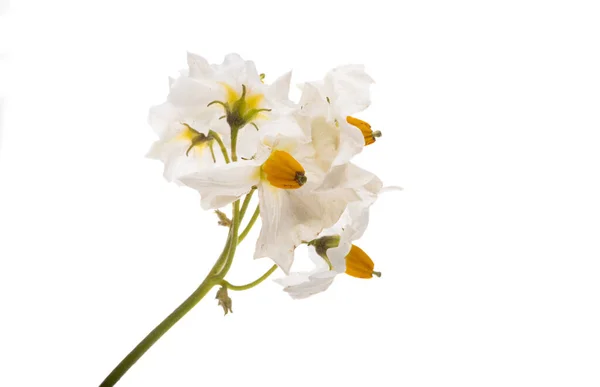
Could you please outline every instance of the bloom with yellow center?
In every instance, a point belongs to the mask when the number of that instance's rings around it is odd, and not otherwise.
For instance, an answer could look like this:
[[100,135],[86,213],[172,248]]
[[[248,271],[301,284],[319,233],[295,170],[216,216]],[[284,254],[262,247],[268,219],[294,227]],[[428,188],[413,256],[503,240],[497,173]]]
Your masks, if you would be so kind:
[[226,92],[226,101],[215,100],[209,103],[207,107],[214,105],[221,105],[226,113],[219,118],[225,118],[229,126],[233,130],[237,130],[248,124],[253,125],[258,131],[258,127],[254,121],[256,119],[265,117],[263,112],[270,112],[272,109],[261,107],[264,100],[264,95],[260,93],[248,93],[247,86],[244,84],[241,85],[242,90],[240,94],[231,86],[225,83],[221,83]]
[[[284,271],[288,272],[293,261],[295,248],[303,242],[315,239],[322,230],[332,226],[340,217],[349,202],[359,199],[352,184],[347,179],[356,175],[347,172],[330,180],[331,186],[323,186],[324,178],[314,159],[314,148],[303,139],[277,136],[266,140],[256,158],[249,160],[243,160],[190,174],[179,179],[182,183],[200,191],[202,208],[211,209],[222,207],[241,197],[255,187],[258,191],[260,214],[262,225],[255,251],[255,258],[268,257],[274,260]],[[364,185],[363,179],[359,179],[357,184]]]
[[149,122],[159,137],[148,154],[149,157],[163,161],[165,165],[165,177],[170,181],[199,169],[208,168],[225,163],[219,149],[214,147],[215,136],[210,134],[211,130],[218,135],[228,153],[231,154],[231,143],[239,144],[237,156],[252,158],[258,150],[258,137],[253,139],[255,128],[240,130],[247,124],[257,126],[265,122],[276,121],[287,108],[278,110],[276,114],[269,113],[270,109],[289,104],[288,98],[290,73],[276,79],[272,84],[264,84],[253,62],[244,60],[238,54],[228,54],[222,64],[210,64],[200,56],[188,53],[188,68],[182,71],[178,78],[169,80],[170,91],[165,102],[150,109]]
[[196,130],[186,123],[179,123],[174,125],[169,134],[164,136],[153,144],[147,155],[150,158],[163,161],[164,165],[164,175],[167,180],[172,181],[177,179],[178,177],[197,170],[199,166],[209,166],[216,163],[223,163],[224,161],[220,154],[215,154],[214,146],[215,140],[214,134],[208,133],[202,133]]

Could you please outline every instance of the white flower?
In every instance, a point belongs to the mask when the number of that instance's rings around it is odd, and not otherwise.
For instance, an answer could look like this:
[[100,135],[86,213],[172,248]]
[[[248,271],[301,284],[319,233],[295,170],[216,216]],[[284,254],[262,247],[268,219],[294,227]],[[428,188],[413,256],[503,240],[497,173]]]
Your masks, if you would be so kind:
[[381,190],[377,192],[363,191],[361,201],[350,203],[339,221],[331,228],[323,231],[320,236],[308,243],[308,255],[316,266],[311,272],[294,272],[285,277],[276,280],[292,298],[298,299],[305,298],[328,289],[337,275],[344,273],[357,278],[372,278],[373,275],[380,276],[379,272],[374,271],[374,264],[370,257],[359,247],[354,245],[354,241],[360,239],[366,230],[369,219],[369,208]]
[[210,65],[204,58],[188,52],[188,69],[182,71],[179,77],[170,81],[170,89],[167,101],[150,109],[149,122],[159,137],[148,153],[148,157],[163,161],[165,165],[164,177],[170,181],[198,169],[226,163],[215,141],[219,138],[229,152],[231,145],[231,135],[239,136],[240,149],[236,152],[242,157],[251,157],[256,153],[259,142],[255,132],[264,120],[272,121],[290,109],[288,96],[291,73],[285,74],[270,85],[264,85],[252,61],[245,61],[237,54],[227,55],[221,65]]
[[371,145],[381,133],[377,131],[373,131],[368,123],[351,116],[365,109],[370,105],[370,86],[373,82],[372,78],[365,73],[363,65],[348,65],[338,67],[330,71],[322,81],[310,82],[303,85],[298,119],[306,134],[321,139],[319,146],[330,154],[332,165],[339,165],[345,163],[355,155],[361,152],[365,145]]
[[348,203],[361,199],[357,191],[378,191],[381,185],[380,181],[372,174],[350,164],[337,167],[327,173],[320,168],[313,145],[305,139],[288,137],[279,135],[272,138],[266,136],[262,149],[253,160],[243,160],[238,162],[199,171],[181,178],[181,182],[199,191],[203,208],[208,209],[221,207],[237,199],[250,191],[255,186],[258,190],[262,228],[256,245],[255,258],[268,257],[272,259],[287,273],[293,261],[293,251],[300,243],[314,239],[323,228],[329,227],[336,222],[344,211]]

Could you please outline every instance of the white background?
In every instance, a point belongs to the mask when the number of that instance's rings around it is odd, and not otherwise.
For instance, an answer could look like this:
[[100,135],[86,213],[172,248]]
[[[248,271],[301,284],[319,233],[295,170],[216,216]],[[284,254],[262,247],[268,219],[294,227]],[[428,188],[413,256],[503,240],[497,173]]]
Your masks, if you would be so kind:
[[[385,134],[357,158],[360,165],[379,174],[386,183],[404,186],[405,191],[385,196],[374,206],[371,226],[359,245],[369,253],[384,277],[367,281],[340,277],[327,293],[302,301],[293,301],[271,280],[248,292],[232,293],[234,314],[224,317],[212,293],[156,344],[124,377],[119,386],[488,386],[600,386],[600,153],[600,14],[594,1],[403,2],[249,1],[15,1],[0,22],[5,57],[2,92],[8,94],[0,152],[0,386],[97,386],[129,350],[197,286],[221,250],[227,229],[215,227],[214,215],[200,211],[197,193],[164,182],[160,163],[143,158],[155,136],[146,124],[147,108],[166,98],[167,78],[185,65],[185,50],[194,51],[216,62],[231,51],[255,61],[268,80],[293,68],[295,82],[317,79],[337,64],[364,63],[376,82],[371,109],[359,115]],[[236,283],[250,282],[271,265],[251,258],[254,233],[240,250],[229,280]]]

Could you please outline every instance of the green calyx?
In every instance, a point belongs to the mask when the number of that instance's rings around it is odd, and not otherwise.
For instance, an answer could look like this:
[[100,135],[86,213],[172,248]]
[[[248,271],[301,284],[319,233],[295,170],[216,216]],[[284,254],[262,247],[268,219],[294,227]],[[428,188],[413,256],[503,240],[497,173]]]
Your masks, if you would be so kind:
[[330,236],[324,236],[320,238],[314,239],[306,244],[315,248],[316,253],[324,259],[328,265],[330,270],[332,270],[333,266],[331,262],[327,256],[327,249],[338,247],[340,242],[340,235],[334,235]]
[[216,162],[216,160],[213,148],[213,144],[215,140],[216,133],[211,130],[208,135],[199,132],[186,123],[182,123],[187,129],[191,134],[191,142],[185,153],[186,156],[189,156],[189,152],[195,147],[197,146],[201,147],[205,145],[208,145],[210,149],[213,161]]
[[[191,143],[187,150],[186,151],[186,156],[189,156],[189,152],[195,147],[205,145],[203,144],[211,145],[214,140],[212,136],[201,133],[196,132],[197,134],[191,139]],[[192,130],[194,129],[189,129]]]
[[242,85],[242,92],[238,100],[230,104],[230,103],[219,101],[212,101],[206,106],[209,106],[217,104],[222,106],[225,111],[225,115],[220,118],[225,118],[232,131],[236,131],[248,124],[253,124],[258,129],[252,122],[261,112],[270,112],[272,109],[266,109],[248,108],[246,101],[247,88],[246,85]]

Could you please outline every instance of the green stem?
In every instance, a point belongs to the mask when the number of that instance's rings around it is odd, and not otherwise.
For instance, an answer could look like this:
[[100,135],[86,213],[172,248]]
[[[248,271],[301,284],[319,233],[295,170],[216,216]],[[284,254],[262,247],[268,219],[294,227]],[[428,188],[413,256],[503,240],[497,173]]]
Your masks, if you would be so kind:
[[[210,275],[214,276],[218,276],[222,268],[229,257],[229,253],[231,249],[233,237],[233,225],[234,219],[229,229],[228,237],[225,248],[221,254],[211,270]],[[235,217],[235,212],[234,215]]]
[[223,280],[220,285],[226,286],[229,290],[238,291],[246,290],[255,287],[266,279],[276,270],[278,266],[274,264],[271,268],[260,277],[256,280],[252,282],[245,285],[240,285],[238,286],[230,284],[228,281]]
[[247,194],[241,208],[240,213],[240,221],[242,220],[247,210],[249,204],[251,200],[252,196],[256,189],[254,186],[251,191]]
[[240,220],[239,200],[236,200],[233,205],[233,219],[231,239],[230,243],[229,252],[228,256],[223,265],[218,275],[220,279],[223,279],[231,267],[238,243],[238,235]]
[[237,234],[239,226],[239,200],[234,203],[234,210],[233,219],[225,246],[217,261],[211,270],[209,274],[197,289],[176,309],[145,337],[117,366],[107,377],[99,387],[111,387],[142,357],[145,352],[177,322],[195,306],[210,290],[214,286],[221,282],[226,272],[220,275],[221,270],[224,264],[231,259],[237,245]]
[[99,387],[113,387],[127,371],[173,326],[184,316],[216,285],[221,282],[223,277],[217,276],[213,274],[218,264],[226,257],[230,257],[230,251],[237,243],[237,238],[235,238],[231,227],[229,235],[225,247],[217,262],[209,274],[196,290],[178,307],[157,326],[127,355],[104,380]]
[[231,158],[233,162],[237,162],[237,141],[238,133],[240,128],[236,126],[235,127],[231,127]]
[[216,159],[214,151],[212,141],[209,146],[209,147],[214,164],[215,162],[216,164]]
[[214,279],[207,277],[203,283],[176,309],[155,328],[128,354],[106,378],[99,387],[113,387],[119,380],[141,356],[177,322],[191,310],[216,284]]
[[258,205],[257,206],[252,216],[252,217],[245,228],[239,236],[238,239],[238,244],[241,243],[250,231],[257,219],[260,213],[260,209]]
[[213,137],[217,142],[220,148],[223,155],[224,159],[227,164],[230,163],[230,159],[228,155],[227,150],[219,134],[213,131],[213,130],[209,130],[209,135]]

